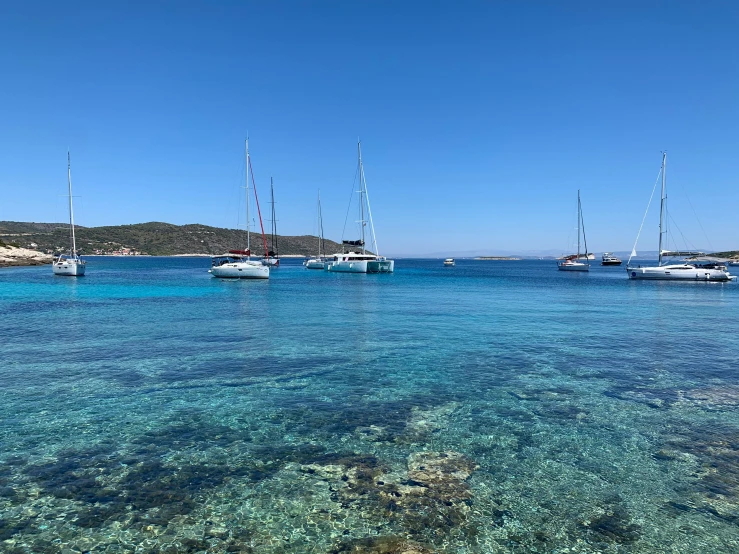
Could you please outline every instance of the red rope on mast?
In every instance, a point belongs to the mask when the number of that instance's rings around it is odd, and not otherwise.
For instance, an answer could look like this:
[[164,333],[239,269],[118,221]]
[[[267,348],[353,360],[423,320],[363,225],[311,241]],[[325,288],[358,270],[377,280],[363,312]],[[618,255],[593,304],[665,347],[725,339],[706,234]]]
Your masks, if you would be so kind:
[[267,258],[268,256],[268,251],[261,213],[260,207],[259,205],[257,191],[254,176],[253,170],[250,157],[249,158],[249,167],[251,174],[255,196],[255,198],[259,216],[264,248],[264,257]]

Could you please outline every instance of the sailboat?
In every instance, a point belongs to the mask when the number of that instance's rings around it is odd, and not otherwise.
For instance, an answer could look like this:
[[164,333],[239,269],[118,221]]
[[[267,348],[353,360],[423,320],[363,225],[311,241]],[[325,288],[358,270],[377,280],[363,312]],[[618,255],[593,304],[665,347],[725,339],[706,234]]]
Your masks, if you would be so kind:
[[589,271],[590,267],[590,264],[579,261],[581,259],[580,246],[580,231],[582,227],[582,235],[585,247],[584,260],[590,260],[588,252],[581,206],[580,191],[578,189],[577,201],[578,209],[577,232],[577,254],[575,255],[567,256],[562,262],[558,263],[558,269],[562,271]]
[[707,267],[691,263],[663,264],[663,258],[670,257],[701,256],[704,252],[688,251],[675,251],[663,250],[663,238],[667,233],[665,221],[666,205],[666,152],[663,152],[660,172],[661,176],[661,190],[658,261],[657,266],[637,267],[631,266],[631,259],[637,255],[636,248],[641,230],[640,229],[626,267],[628,278],[636,280],[668,280],[691,281],[727,281],[737,278],[729,273],[725,268]]
[[77,255],[73,211],[73,202],[71,176],[71,158],[68,150],[68,184],[69,206],[70,234],[70,254],[61,254],[54,262],[52,266],[54,275],[67,276],[84,276],[87,263],[83,260]]
[[[209,271],[214,277],[223,278],[256,279],[269,279],[270,268],[259,260],[252,260],[250,246],[250,211],[249,188],[249,177],[251,165],[247,138],[245,145],[246,167],[246,231],[247,237],[246,250],[231,250],[226,254],[212,257],[212,266]],[[267,253],[266,240],[262,225],[262,236],[265,253]],[[252,181],[254,185],[255,199],[259,208],[254,179],[252,171]],[[260,225],[261,223],[261,212],[260,214]]]
[[304,264],[307,269],[324,269],[326,263],[321,253],[325,254],[324,238],[323,229],[320,196],[320,190],[318,196],[318,222],[319,226],[318,249],[318,255],[305,261]]
[[271,249],[262,261],[263,265],[274,266],[279,266],[279,250],[277,244],[277,229],[276,222],[277,224],[275,208],[273,180],[271,177]]
[[[361,151],[361,142],[358,142],[358,165],[359,187],[359,218],[357,222],[360,226],[361,232],[361,238],[357,240],[342,240],[343,252],[335,254],[332,259],[326,263],[325,269],[332,272],[359,273],[392,273],[394,269],[394,261],[379,255],[364,172]],[[365,230],[368,222],[370,227],[372,248],[375,253],[367,252],[365,247],[366,241]],[[346,252],[347,247],[351,250]]]

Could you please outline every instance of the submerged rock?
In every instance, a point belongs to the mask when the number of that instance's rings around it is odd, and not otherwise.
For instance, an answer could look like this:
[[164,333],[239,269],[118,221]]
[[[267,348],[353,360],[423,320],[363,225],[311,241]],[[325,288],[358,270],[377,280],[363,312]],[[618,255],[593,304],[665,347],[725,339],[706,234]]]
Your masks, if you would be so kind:
[[343,541],[329,552],[331,554],[355,553],[358,554],[434,554],[433,551],[415,542],[403,538],[390,536],[391,537],[371,537],[356,539],[352,539]]

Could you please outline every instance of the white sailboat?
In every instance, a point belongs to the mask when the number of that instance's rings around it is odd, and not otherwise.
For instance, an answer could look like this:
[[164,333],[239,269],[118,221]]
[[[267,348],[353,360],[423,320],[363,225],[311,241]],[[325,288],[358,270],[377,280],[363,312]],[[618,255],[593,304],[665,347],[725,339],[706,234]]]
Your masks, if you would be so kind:
[[580,196],[580,190],[578,190],[578,208],[577,231],[577,254],[575,255],[567,256],[563,261],[558,263],[558,269],[562,271],[589,271],[590,267],[590,264],[579,261],[582,257],[580,253],[580,233],[581,227],[585,248],[584,259],[589,260],[589,255],[587,249],[587,244],[585,235],[584,222],[582,215],[582,212]]
[[320,197],[320,190],[318,196],[318,223],[319,227],[318,248],[318,255],[305,261],[304,264],[307,269],[325,269],[325,265],[326,263],[323,254],[325,254],[324,237],[323,230],[322,215]]
[[636,245],[638,241],[641,227],[626,267],[628,278],[636,280],[666,280],[689,281],[727,281],[735,279],[727,270],[710,267],[705,267],[699,264],[689,263],[663,264],[663,258],[668,257],[699,256],[704,254],[702,252],[686,251],[675,251],[663,250],[663,239],[667,232],[665,223],[666,201],[666,152],[663,152],[661,171],[661,195],[660,210],[658,262],[657,266],[631,266],[631,259],[636,256]]
[[[246,158],[246,216],[247,246],[246,250],[231,250],[226,254],[212,257],[212,266],[209,271],[214,277],[223,278],[250,279],[269,279],[270,267],[263,264],[261,260],[252,260],[250,246],[250,216],[249,183],[250,159],[247,139],[245,144]],[[263,237],[266,253],[266,241]]]
[[[359,223],[362,237],[358,240],[342,240],[343,249],[355,247],[360,249],[335,254],[325,265],[325,270],[333,272],[358,273],[394,273],[394,261],[379,255],[364,172],[361,153],[361,143],[358,141],[358,165],[359,187]],[[365,246],[366,242],[365,229],[368,222],[370,226],[373,253],[367,252]]]
[[277,232],[274,193],[273,179],[271,178],[271,235],[271,248],[261,262],[265,265],[278,267],[280,262],[279,255],[279,251],[277,243]]
[[54,262],[52,267],[54,275],[67,276],[84,276],[87,262],[79,258],[76,248],[76,242],[74,225],[71,174],[71,158],[68,150],[68,184],[69,206],[70,232],[70,254],[61,254]]

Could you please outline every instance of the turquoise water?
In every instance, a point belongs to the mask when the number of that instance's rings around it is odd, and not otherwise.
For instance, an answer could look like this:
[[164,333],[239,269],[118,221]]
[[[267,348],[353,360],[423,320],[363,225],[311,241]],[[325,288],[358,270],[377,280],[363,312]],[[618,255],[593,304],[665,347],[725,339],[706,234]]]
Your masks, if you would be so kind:
[[594,266],[589,275],[558,272],[552,261],[486,262],[461,260],[455,268],[442,268],[440,260],[397,260],[394,275],[347,275],[305,270],[294,262],[274,271],[269,281],[220,281],[207,275],[208,259],[89,258],[87,277],[76,279],[53,277],[48,267],[0,269],[0,552],[257,552],[261,553],[736,552],[739,548],[739,290],[738,284],[629,282],[623,269]]

